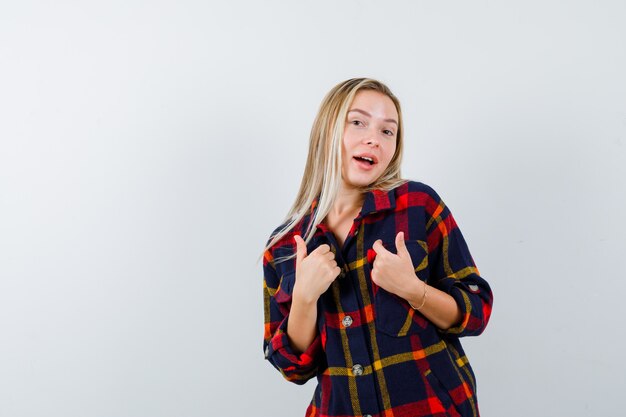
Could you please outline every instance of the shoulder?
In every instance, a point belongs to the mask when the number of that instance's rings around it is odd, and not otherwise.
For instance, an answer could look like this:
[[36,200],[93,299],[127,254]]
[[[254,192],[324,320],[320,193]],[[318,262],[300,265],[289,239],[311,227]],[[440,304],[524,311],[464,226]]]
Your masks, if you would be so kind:
[[441,197],[433,187],[423,182],[411,180],[406,180],[406,182],[398,186],[392,190],[396,201],[406,200],[409,205],[424,205],[441,204]]
[[[297,233],[293,231],[297,230],[294,226],[288,233],[283,236],[274,244],[270,250],[277,247],[286,245],[288,239],[293,239],[293,235]],[[267,240],[266,245],[270,243],[276,235],[282,232],[289,223],[287,220],[275,228],[273,230]]]
[[[294,235],[298,234],[298,235],[302,236],[303,232],[302,228],[303,220],[301,220],[294,225],[269,248],[265,251],[270,253],[272,258],[289,255],[295,252],[295,246]],[[266,246],[270,244],[274,237],[282,233],[291,222],[287,219],[273,230],[266,242]]]
[[419,181],[411,180],[407,180],[406,185],[406,187],[408,191],[417,192],[422,192],[427,193],[431,195],[436,193],[433,187],[423,182]]

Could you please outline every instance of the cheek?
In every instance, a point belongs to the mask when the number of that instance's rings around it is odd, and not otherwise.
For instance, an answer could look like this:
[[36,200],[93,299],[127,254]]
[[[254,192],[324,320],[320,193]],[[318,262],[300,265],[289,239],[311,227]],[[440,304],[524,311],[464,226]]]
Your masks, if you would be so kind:
[[351,149],[359,142],[357,138],[348,130],[344,133],[344,134],[342,142],[343,149],[345,150],[347,149]]
[[394,155],[396,149],[395,144],[392,144],[385,149],[384,160],[384,164],[385,168],[388,166],[392,159]]

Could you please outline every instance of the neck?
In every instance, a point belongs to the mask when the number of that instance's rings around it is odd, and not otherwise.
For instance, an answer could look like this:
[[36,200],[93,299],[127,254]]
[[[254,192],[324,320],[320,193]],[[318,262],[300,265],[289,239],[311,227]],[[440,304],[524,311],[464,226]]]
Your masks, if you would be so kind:
[[342,184],[331,211],[332,215],[336,216],[340,216],[343,214],[358,211],[360,210],[364,202],[365,196],[361,191],[355,188],[348,187],[344,184]]

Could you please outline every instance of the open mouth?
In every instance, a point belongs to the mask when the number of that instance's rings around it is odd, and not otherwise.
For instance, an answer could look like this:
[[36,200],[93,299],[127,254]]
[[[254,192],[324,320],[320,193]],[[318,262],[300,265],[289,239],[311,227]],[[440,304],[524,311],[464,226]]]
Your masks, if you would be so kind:
[[373,158],[361,156],[355,156],[354,159],[368,163],[370,164],[368,165],[373,165],[376,163]]

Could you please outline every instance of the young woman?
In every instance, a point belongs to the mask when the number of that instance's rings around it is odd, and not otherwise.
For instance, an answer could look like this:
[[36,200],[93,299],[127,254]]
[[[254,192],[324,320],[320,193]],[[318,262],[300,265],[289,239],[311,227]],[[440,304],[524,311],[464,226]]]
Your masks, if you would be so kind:
[[478,416],[475,377],[459,341],[460,337],[482,333],[491,315],[492,293],[488,283],[480,276],[466,243],[449,209],[431,187],[423,183],[401,179],[400,171],[403,143],[402,116],[399,101],[385,85],[376,80],[360,78],[341,82],[326,95],[313,125],[306,168],[297,197],[284,223],[274,230],[265,246],[263,259],[265,328],[264,341],[265,358],[288,380],[300,385],[316,376],[318,383],[305,416]]

